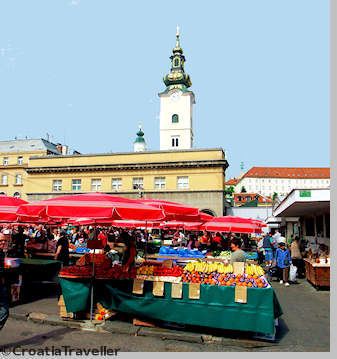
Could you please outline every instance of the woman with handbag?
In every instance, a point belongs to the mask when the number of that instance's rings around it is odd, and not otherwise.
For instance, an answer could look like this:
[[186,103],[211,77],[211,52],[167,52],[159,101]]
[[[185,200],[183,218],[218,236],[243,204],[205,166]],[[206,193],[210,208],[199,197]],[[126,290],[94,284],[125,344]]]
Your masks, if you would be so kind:
[[285,286],[289,286],[289,281],[288,283],[289,275],[289,269],[292,262],[290,252],[286,247],[285,243],[282,242],[278,244],[279,247],[277,248],[275,257],[276,265],[279,270],[279,274],[280,284],[285,284]]

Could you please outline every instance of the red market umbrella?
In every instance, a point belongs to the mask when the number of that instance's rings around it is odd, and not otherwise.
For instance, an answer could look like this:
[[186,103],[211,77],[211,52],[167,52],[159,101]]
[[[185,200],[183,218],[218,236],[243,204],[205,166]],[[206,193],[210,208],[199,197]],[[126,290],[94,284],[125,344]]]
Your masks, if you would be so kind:
[[160,221],[156,222],[152,221],[145,221],[127,220],[113,220],[111,224],[113,226],[123,228],[138,228],[142,227],[147,228],[160,228]]
[[20,205],[29,203],[19,198],[6,196],[7,195],[0,195],[0,222],[17,222],[18,218],[18,217],[16,213]]
[[193,230],[200,230],[200,228],[203,223],[204,222],[193,222],[173,221],[169,221],[167,222],[163,222],[160,224],[160,228],[166,229],[178,229]]
[[200,227],[206,231],[215,232],[225,232],[246,233],[261,233],[261,229],[265,224],[261,221],[239,217],[229,216],[223,217],[214,217],[212,220],[205,223]]
[[193,207],[189,206],[179,203],[162,200],[156,199],[143,199],[138,202],[148,205],[161,209],[165,214],[165,220],[192,221],[196,221],[200,220],[200,213],[198,208]]
[[159,220],[164,219],[164,214],[161,209],[140,203],[139,201],[101,193],[89,193],[87,194],[69,195],[57,197],[45,200],[22,205],[19,208],[17,212],[20,220],[31,219],[41,219],[41,218],[62,220],[67,219],[87,218],[94,221],[103,220],[123,219],[144,220]]

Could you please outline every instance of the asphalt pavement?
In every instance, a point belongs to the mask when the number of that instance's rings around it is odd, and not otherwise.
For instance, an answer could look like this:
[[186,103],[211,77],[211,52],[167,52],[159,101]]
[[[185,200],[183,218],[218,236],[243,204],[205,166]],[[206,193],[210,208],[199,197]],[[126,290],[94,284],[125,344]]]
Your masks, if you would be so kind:
[[11,308],[10,318],[1,332],[0,339],[0,351],[2,346],[11,347],[33,348],[49,346],[60,347],[67,345],[76,348],[96,348],[100,346],[106,346],[122,351],[316,351],[329,351],[330,345],[330,291],[318,291],[305,280],[301,280],[296,284],[286,287],[276,282],[272,283],[284,313],[280,319],[275,342],[257,340],[244,333],[235,333],[192,328],[178,329],[137,327],[126,321],[116,320],[108,321],[104,326],[100,325],[93,331],[83,322],[68,322],[60,320],[58,316],[57,298],[53,296],[37,300]]

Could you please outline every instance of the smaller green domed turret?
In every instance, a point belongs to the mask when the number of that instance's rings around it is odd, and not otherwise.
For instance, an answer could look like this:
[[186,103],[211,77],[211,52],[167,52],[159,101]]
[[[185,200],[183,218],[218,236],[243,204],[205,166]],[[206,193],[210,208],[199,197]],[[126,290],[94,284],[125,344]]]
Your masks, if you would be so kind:
[[146,151],[146,142],[144,138],[144,133],[142,130],[142,128],[140,124],[139,126],[139,130],[138,130],[136,139],[134,141],[134,152],[139,152]]

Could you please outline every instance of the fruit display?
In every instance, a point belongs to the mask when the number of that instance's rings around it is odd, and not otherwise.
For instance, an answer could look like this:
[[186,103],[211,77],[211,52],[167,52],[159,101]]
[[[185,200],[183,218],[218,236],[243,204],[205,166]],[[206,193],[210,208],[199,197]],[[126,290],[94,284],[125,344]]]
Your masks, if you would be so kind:
[[269,286],[268,282],[264,276],[264,271],[259,265],[251,264],[245,264],[245,273],[241,275],[233,275],[233,266],[230,264],[225,264],[217,262],[210,263],[202,262],[189,262],[184,268],[181,281],[191,283],[198,283],[216,285],[236,286],[234,285],[261,288]]
[[[103,265],[95,265],[95,279],[128,279],[136,277],[136,268],[132,268],[126,272],[122,270],[122,266],[116,264],[113,266],[110,265],[108,268],[104,262]],[[59,277],[70,278],[90,278],[92,275],[92,265],[74,265],[72,266],[63,267],[59,273]]]
[[230,264],[225,264],[218,262],[213,262],[209,263],[205,262],[190,262],[184,267],[184,271],[193,272],[199,272],[208,273],[217,272],[221,274],[222,273],[232,273],[233,271],[233,266]]
[[172,268],[168,268],[160,266],[148,265],[143,265],[137,268],[137,275],[159,276],[166,276],[181,277],[183,270],[180,266],[173,266]]
[[231,255],[231,251],[227,250],[229,251],[221,251],[219,255],[220,258],[225,259],[230,259]]
[[226,286],[243,286],[257,288],[265,288],[270,286],[267,280],[264,276],[248,275],[249,274],[236,275],[231,273],[221,274],[217,272],[213,272],[209,274],[200,272],[192,272],[184,271],[182,278],[182,282],[189,283],[196,283],[213,285]]

